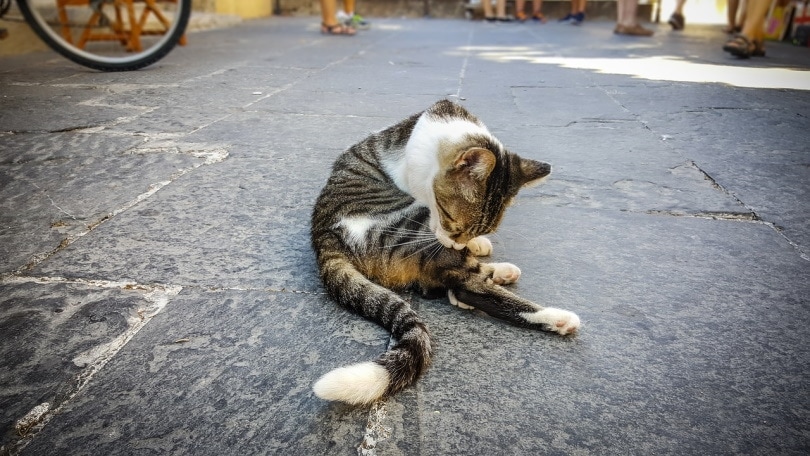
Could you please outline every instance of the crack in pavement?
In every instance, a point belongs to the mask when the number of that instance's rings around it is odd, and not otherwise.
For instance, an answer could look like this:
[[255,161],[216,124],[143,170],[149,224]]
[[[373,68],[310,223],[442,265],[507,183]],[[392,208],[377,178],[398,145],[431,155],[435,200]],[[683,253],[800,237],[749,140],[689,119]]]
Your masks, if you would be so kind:
[[60,398],[59,402],[39,404],[15,422],[14,428],[17,432],[19,439],[10,443],[9,450],[13,453],[19,453],[29,444],[37,433],[45,427],[52,417],[56,415],[75,397],[84,390],[92,379],[146,324],[163,310],[171,298],[182,292],[182,287],[176,285],[154,284],[146,285],[128,281],[88,280],[90,279],[69,279],[61,277],[37,277],[13,275],[0,278],[0,284],[69,284],[83,286],[89,288],[132,290],[142,293],[146,305],[137,310],[137,318],[127,318],[128,326],[126,330],[110,341],[93,347],[73,357],[74,364],[84,367],[72,380],[68,390]]
[[[13,274],[20,274],[36,267],[46,260],[69,246],[76,241],[115,217],[137,205],[181,177],[195,170],[201,166],[219,163],[225,160],[228,156],[228,151],[222,147],[201,145],[197,144],[190,146],[186,149],[184,145],[177,143],[170,145],[165,145],[159,151],[176,150],[180,153],[186,153],[202,160],[202,161],[174,172],[167,180],[149,184],[146,192],[142,193],[99,219],[87,225],[85,229],[74,235],[70,235],[61,241],[59,245],[50,251],[33,255],[31,261],[16,270]],[[155,153],[156,148],[146,149],[146,153]]]

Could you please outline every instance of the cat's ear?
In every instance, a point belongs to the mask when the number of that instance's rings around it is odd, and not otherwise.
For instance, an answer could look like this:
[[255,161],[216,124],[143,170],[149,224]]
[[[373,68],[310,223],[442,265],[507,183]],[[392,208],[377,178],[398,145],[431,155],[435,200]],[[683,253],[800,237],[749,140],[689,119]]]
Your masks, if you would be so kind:
[[471,148],[459,153],[453,164],[455,171],[464,173],[477,180],[485,180],[490,174],[496,163],[496,159],[494,153],[485,148]]
[[521,187],[530,187],[538,184],[543,181],[543,179],[549,175],[551,171],[551,167],[548,163],[527,159],[520,158],[520,173],[522,182]]

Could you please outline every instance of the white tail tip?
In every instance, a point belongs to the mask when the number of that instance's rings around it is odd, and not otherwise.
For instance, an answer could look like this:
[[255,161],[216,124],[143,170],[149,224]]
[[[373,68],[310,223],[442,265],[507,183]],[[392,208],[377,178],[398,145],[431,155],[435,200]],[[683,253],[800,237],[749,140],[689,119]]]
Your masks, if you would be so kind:
[[313,391],[319,398],[331,401],[339,401],[355,405],[371,403],[383,396],[390,382],[387,370],[382,366],[373,362],[367,362],[334,369],[323,376],[313,385]]

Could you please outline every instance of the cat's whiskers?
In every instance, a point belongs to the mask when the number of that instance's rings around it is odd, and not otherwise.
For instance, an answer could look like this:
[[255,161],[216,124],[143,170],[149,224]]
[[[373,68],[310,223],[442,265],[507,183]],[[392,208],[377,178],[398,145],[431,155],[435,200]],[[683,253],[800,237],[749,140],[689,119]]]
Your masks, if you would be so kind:
[[428,243],[437,239],[433,238],[431,239],[418,239],[406,241],[400,243],[388,245],[384,246],[385,249],[391,249],[404,246],[411,245],[417,245],[423,243]]
[[409,217],[405,217],[404,219],[412,222],[425,228],[426,228],[430,229],[429,225],[428,225],[424,223],[413,219]]
[[443,247],[438,242],[438,240],[434,239],[435,243],[429,243],[422,247],[416,250],[410,254],[402,258],[404,260],[408,259],[418,254],[431,247],[435,247],[436,246]]
[[516,230],[510,229],[504,227],[500,227],[499,231],[505,231],[518,236],[527,241],[531,240],[532,238]]

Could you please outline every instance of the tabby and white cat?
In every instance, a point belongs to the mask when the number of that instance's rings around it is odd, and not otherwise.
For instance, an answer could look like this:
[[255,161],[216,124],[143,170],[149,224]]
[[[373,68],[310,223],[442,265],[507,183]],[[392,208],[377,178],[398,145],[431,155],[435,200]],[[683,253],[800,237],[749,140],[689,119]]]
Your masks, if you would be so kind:
[[506,150],[478,119],[461,106],[443,99],[426,110],[367,138],[346,150],[336,161],[330,177],[313,209],[311,235],[322,281],[329,295],[343,306],[389,330],[397,343],[376,360],[335,369],[318,380],[312,389],[319,398],[363,405],[397,392],[414,383],[430,365],[434,348],[427,327],[406,301],[393,291],[414,288],[426,295],[445,290],[451,303],[463,309],[476,308],[516,325],[551,331],[564,335],[576,332],[580,319],[569,311],[541,306],[517,296],[502,286],[517,281],[521,270],[509,263],[480,263],[475,257],[490,255],[493,246],[483,235],[493,232],[520,188],[541,182],[550,172],[550,164],[522,158]]

